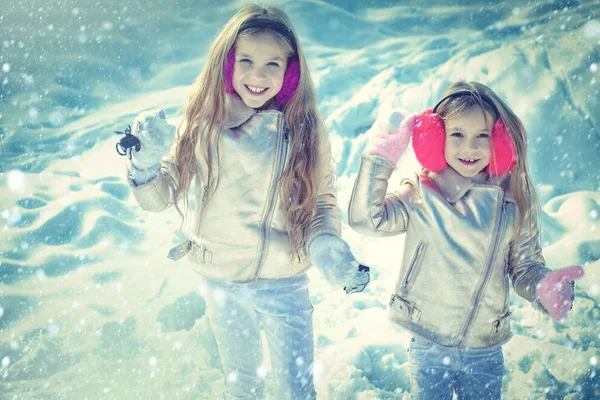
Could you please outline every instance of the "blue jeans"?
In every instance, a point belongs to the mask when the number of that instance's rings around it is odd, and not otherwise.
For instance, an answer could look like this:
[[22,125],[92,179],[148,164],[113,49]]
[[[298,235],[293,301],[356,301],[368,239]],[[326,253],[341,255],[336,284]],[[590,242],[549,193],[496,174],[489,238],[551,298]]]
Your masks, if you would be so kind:
[[485,400],[500,399],[504,364],[501,346],[489,349],[452,348],[441,346],[424,338],[414,337],[411,341],[409,349],[411,388],[411,398],[425,400],[451,400],[455,391],[459,400]]
[[226,283],[207,280],[206,312],[218,346],[225,376],[225,399],[262,399],[264,382],[267,372],[262,363],[262,343],[260,331],[265,333],[271,361],[271,371],[274,381],[274,398],[283,400],[292,399],[315,399],[313,376],[314,348],[312,323],[313,307],[309,300],[307,275],[301,275],[275,280],[262,280],[245,283]]

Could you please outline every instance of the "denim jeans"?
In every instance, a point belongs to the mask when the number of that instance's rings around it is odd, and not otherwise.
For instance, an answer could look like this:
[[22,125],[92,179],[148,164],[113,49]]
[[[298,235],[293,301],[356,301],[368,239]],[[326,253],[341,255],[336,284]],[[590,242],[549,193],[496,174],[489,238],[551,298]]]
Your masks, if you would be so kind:
[[451,400],[455,391],[459,400],[485,400],[500,399],[504,364],[501,346],[489,349],[451,348],[438,345],[424,338],[414,337],[411,341],[409,349],[411,389],[411,398],[425,400]]
[[271,360],[271,371],[274,382],[274,398],[283,400],[292,399],[315,399],[313,375],[314,348],[312,323],[313,307],[309,301],[308,288],[308,279],[305,273],[297,276],[274,280],[262,280],[245,283],[226,283],[207,280],[206,312],[218,346],[225,376],[225,399],[263,399],[264,379],[267,373],[262,360],[263,351],[260,331],[264,330]]

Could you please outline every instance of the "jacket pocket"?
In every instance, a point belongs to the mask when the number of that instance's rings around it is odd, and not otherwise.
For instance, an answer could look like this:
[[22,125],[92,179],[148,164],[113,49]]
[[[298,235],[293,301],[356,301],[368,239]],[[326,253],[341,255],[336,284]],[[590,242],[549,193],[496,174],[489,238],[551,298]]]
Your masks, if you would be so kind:
[[392,320],[394,315],[399,315],[404,317],[413,322],[418,322],[421,316],[421,312],[414,303],[402,297],[392,293],[389,304],[390,308],[390,312],[392,315]]
[[416,337],[412,337],[408,350],[413,353],[416,352],[425,352],[429,350],[433,347],[434,343],[430,340],[414,336]]
[[426,243],[422,242],[419,242],[414,254],[409,265],[405,278],[401,287],[401,292],[402,296],[406,296],[410,288],[414,282],[419,271],[425,253],[426,247]]
[[502,316],[492,322],[492,335],[495,335],[504,330],[505,326],[510,326],[510,315],[513,314],[509,311]]

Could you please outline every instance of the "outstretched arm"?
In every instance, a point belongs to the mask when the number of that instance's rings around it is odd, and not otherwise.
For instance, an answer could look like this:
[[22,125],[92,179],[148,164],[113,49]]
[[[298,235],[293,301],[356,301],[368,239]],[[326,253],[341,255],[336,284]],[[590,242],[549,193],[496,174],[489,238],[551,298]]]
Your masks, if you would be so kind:
[[348,294],[363,291],[370,279],[368,269],[360,265],[352,253],[349,246],[341,237],[341,221],[339,208],[337,202],[337,193],[335,187],[335,176],[331,163],[331,153],[329,143],[325,142],[319,155],[320,159],[320,169],[321,173],[318,179],[317,188],[316,211],[307,233],[306,250],[312,263],[323,275],[330,284],[335,287],[343,287]]
[[574,280],[583,277],[583,269],[578,266],[569,267],[552,271],[546,267],[542,253],[539,223],[539,212],[536,207],[531,210],[532,215],[531,224],[525,222],[521,231],[520,237],[511,246],[509,265],[509,274],[515,290],[520,296],[528,300],[537,308],[546,312],[557,321],[564,319],[572,307],[574,299]]

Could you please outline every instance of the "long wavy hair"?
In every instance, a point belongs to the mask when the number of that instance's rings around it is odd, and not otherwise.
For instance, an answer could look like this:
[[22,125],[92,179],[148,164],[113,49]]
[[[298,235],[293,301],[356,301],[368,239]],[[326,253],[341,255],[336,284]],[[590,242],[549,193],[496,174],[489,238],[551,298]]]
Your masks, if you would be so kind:
[[[527,145],[526,130],[520,119],[494,91],[481,83],[475,82],[458,81],[453,83],[447,88],[442,97],[458,91],[469,91],[473,95],[468,95],[453,97],[441,103],[437,110],[438,115],[444,120],[452,118],[476,105],[492,115],[495,122],[499,117],[503,121],[515,144],[517,153],[517,159],[515,167],[511,170],[510,186],[515,198],[519,212],[519,219],[516,232],[516,238],[520,236],[521,231],[526,219],[531,229],[533,209],[539,207],[535,190],[530,178],[527,162]],[[488,116],[484,113],[486,120]]]
[[[279,185],[280,196],[287,222],[287,227],[292,254],[299,256],[304,255],[308,227],[315,213],[320,162],[319,157],[321,146],[328,145],[323,122],[316,105],[316,94],[297,35],[287,15],[277,8],[248,5],[241,9],[223,26],[211,45],[205,66],[193,84],[181,123],[178,127],[174,155],[179,174],[179,180],[175,198],[184,195],[184,206],[188,208],[188,195],[191,182],[198,166],[196,151],[197,145],[208,166],[207,186],[212,184],[212,160],[218,157],[218,144],[226,113],[225,108],[226,90],[224,68],[228,52],[236,46],[239,37],[253,37],[267,32],[288,52],[288,62],[295,57],[300,63],[300,77],[298,86],[292,98],[282,106],[285,122],[289,129],[290,147],[290,159]],[[240,31],[240,27],[249,20],[256,18],[277,22],[289,28],[296,42],[295,48],[285,36],[269,28],[251,28]],[[209,188],[208,193],[213,193],[218,183],[217,175],[215,188]],[[183,215],[176,201],[175,206],[183,219]],[[213,144],[217,154],[213,154]]]

